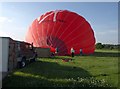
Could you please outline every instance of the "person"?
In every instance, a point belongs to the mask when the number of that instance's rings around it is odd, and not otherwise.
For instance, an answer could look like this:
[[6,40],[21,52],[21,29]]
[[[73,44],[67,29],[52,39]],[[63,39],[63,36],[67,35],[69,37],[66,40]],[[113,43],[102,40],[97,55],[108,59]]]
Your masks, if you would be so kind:
[[58,48],[56,48],[55,51],[56,55],[58,52]]
[[71,56],[74,57],[75,50],[72,48],[71,49]]
[[82,55],[82,49],[80,47],[80,55]]
[[53,51],[51,54],[51,58],[54,58],[55,55]]
[[32,41],[31,48],[33,51],[33,43]]

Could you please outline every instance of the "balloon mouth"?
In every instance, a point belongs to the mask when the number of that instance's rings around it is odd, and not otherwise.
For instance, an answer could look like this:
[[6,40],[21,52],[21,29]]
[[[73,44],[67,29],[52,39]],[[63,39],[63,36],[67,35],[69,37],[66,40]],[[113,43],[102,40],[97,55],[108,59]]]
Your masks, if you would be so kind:
[[63,41],[60,39],[56,37],[52,36],[47,36],[47,39],[45,40],[44,41],[45,44],[43,44],[39,47],[44,48],[49,48],[50,50],[50,52],[55,53],[57,53],[57,55],[63,55],[67,54],[68,51],[64,41]]

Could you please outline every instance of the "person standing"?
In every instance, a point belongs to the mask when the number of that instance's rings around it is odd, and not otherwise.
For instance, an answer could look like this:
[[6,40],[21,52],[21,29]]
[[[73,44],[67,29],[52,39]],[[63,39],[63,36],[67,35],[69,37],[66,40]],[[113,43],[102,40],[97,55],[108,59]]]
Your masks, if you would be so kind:
[[71,56],[74,57],[75,50],[72,48],[71,49]]
[[80,47],[80,55],[82,55],[82,49]]
[[58,52],[58,48],[56,48],[55,51],[56,55]]

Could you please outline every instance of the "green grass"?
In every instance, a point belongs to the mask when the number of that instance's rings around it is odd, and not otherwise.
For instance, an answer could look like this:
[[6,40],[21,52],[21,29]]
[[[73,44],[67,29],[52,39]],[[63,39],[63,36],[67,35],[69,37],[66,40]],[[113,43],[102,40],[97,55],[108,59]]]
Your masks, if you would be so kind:
[[119,56],[117,51],[105,50],[96,50],[95,54],[88,56],[75,56],[72,61],[66,62],[60,59],[72,58],[68,56],[57,56],[54,58],[38,58],[37,62],[32,63],[27,66],[24,68],[15,70],[14,72],[10,73],[8,77],[3,80],[3,87],[29,87],[27,86],[32,87],[54,87],[76,87],[74,86],[81,87],[117,87],[118,85],[118,58]]

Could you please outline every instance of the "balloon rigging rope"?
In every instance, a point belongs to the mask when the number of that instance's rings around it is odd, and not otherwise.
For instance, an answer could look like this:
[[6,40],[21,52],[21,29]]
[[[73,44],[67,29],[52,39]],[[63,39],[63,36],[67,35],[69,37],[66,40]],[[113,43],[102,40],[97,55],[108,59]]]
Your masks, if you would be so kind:
[[82,21],[82,22],[79,26],[75,26],[77,27],[69,33],[63,40],[65,40],[67,38],[75,31],[87,21]]
[[[46,35],[47,33],[46,38],[46,42],[48,39],[48,41],[51,45],[51,42],[48,38],[48,33],[50,25],[50,24],[49,22],[47,27],[47,31]],[[50,17],[49,16],[49,18],[50,18]],[[48,45],[48,44],[47,43],[47,45]]]
[[[59,30],[62,26],[64,23],[63,23],[58,27],[60,28],[56,29],[55,38],[57,35]],[[65,20],[66,20],[66,19],[69,15],[69,13],[67,13],[67,15],[62,19]],[[55,40],[54,38],[53,43]],[[55,41],[55,43],[56,43],[56,42]]]
[[64,11],[62,11],[58,10],[54,11],[53,22],[53,28],[50,35],[51,46],[53,42],[54,42],[52,38],[52,33],[55,31],[54,28],[56,21],[57,15],[59,12],[63,12]]
[[[39,24],[42,24],[42,31],[41,31],[41,34],[43,33],[43,23],[40,22],[44,21],[49,16],[53,14],[53,12],[49,14],[42,18],[41,20],[39,21]],[[45,41],[45,38],[43,38],[43,36],[41,35],[41,44],[44,45],[43,41]],[[44,39],[44,40],[43,40]]]
[[[38,28],[38,31],[37,31],[39,35],[38,36],[39,37],[39,42],[41,47],[42,46],[42,41],[41,40],[42,39],[39,32],[39,28]],[[43,17],[41,16],[37,19],[38,20],[38,24],[40,24],[39,21]],[[38,25],[36,24],[36,25]],[[37,26],[36,26],[37,27]]]
[[[88,39],[84,39],[83,41],[78,43],[74,43],[74,47],[75,46],[81,45],[90,40],[93,40],[93,38],[89,37]],[[62,45],[59,49],[64,49]],[[68,48],[70,48],[69,46]]]
[[[47,30],[46,35],[46,42],[48,40],[49,42],[48,37],[49,25],[51,23],[48,23],[47,26],[46,32]],[[51,17],[48,17],[48,21],[49,19]],[[48,47],[48,42],[47,45]]]
[[[72,31],[63,39],[62,40],[63,42],[66,38],[70,37],[68,36],[70,35],[75,31],[79,29],[76,29],[85,23],[85,21],[83,21],[79,26],[75,26],[77,27]],[[74,37],[73,36],[73,38],[74,38]],[[60,38],[59,37],[59,39],[60,39]],[[59,43],[59,45],[60,45],[60,44]]]
[[52,46],[52,33],[54,29],[55,22],[53,22],[53,26],[52,30],[50,34],[50,38],[51,44]]
[[[70,40],[65,43],[66,45],[72,41],[73,40],[77,39],[77,38],[82,36],[82,35],[87,33],[91,31],[90,30],[86,30],[86,31],[75,37],[72,37],[74,38]],[[62,47],[61,45],[60,49]],[[90,27],[90,29],[91,29],[91,28]],[[59,43],[59,45],[60,45],[60,44]]]
[[39,47],[41,44],[40,36],[38,30],[39,32],[38,28],[37,21],[36,19],[36,28],[39,41]]
[[[64,30],[60,35],[58,38],[59,40],[60,38],[65,32],[73,23],[78,17],[77,17],[75,18],[71,21],[71,22]],[[57,42],[56,41],[56,43],[57,43]]]
[[[50,22],[47,26],[48,30],[47,28],[46,39],[43,40],[47,41],[48,33],[49,26]],[[50,37],[49,35],[50,39],[48,39],[49,43],[52,44],[52,40],[51,35]],[[55,13],[53,12],[49,14],[48,14],[46,18],[48,17],[49,19],[48,15],[49,16],[53,14]],[[46,43],[46,45],[47,45],[47,44]]]
[[49,16],[53,14],[53,12],[51,12],[51,13],[42,18],[39,22],[39,24],[43,21]]
[[44,45],[44,39],[43,34],[44,36],[43,29],[43,23],[40,24],[42,24],[42,28],[41,35],[42,33],[41,37],[43,37],[41,39],[43,47]]
[[53,24],[53,29],[51,33],[52,34],[54,30],[54,27],[57,17],[57,16],[59,12],[63,12],[64,11],[56,10],[54,12],[53,20],[54,24],[53,22],[54,25]]
[[[83,41],[82,43],[87,41],[94,40],[91,38],[88,39]],[[86,47],[90,47],[91,50],[92,48],[94,47],[90,45]],[[77,43],[77,44],[74,45],[76,46],[81,45]],[[65,50],[65,49],[61,51],[59,52],[64,52]],[[94,43],[95,42],[91,43],[93,46]],[[67,49],[68,49],[72,47],[68,47]],[[84,48],[85,48],[85,47],[84,46]],[[62,48],[61,47],[61,49],[62,49]]]
[[[56,34],[54,35],[56,36],[59,30],[62,26],[64,23],[62,23],[57,30]],[[62,19],[64,20],[69,16],[68,12],[67,15]]]
[[[47,30],[45,29],[43,29],[43,22],[42,24],[42,33],[45,35],[45,33],[43,33],[43,30]],[[45,43],[47,41],[44,36],[41,36],[45,39],[43,39]],[[54,13],[53,11],[52,14],[51,13],[49,14],[48,15],[46,18],[50,15],[55,14]],[[47,44],[46,43],[46,45],[47,45]]]
[[[65,29],[58,38],[59,40],[60,38],[61,37],[64,32],[65,34],[65,32],[68,28],[69,27],[73,24],[73,22],[79,17],[76,17],[76,19],[75,17],[67,27],[66,29],[65,27]],[[55,45],[56,46],[59,44],[58,41],[57,41]]]
[[82,43],[84,43],[88,41],[93,41],[94,43],[92,36],[91,38],[87,38],[89,39],[83,41],[79,44],[78,45],[78,43],[73,46],[76,46],[80,45]]
[[[37,47],[37,40],[36,40],[34,35],[31,29],[30,30],[30,31],[32,35],[34,41],[35,41]],[[30,28],[31,28],[31,27],[30,26]]]
[[[54,30],[52,30],[49,36],[50,37],[49,42],[50,42],[50,46],[52,46],[52,35],[51,35],[53,31]],[[57,14],[54,10],[53,15],[54,13],[53,19],[53,23],[55,18],[56,20],[56,16],[55,15]],[[54,27],[54,22],[53,24],[53,29]]]
[[56,17],[58,13],[58,12],[62,12],[64,11],[56,10],[54,12],[53,22],[56,22]]

